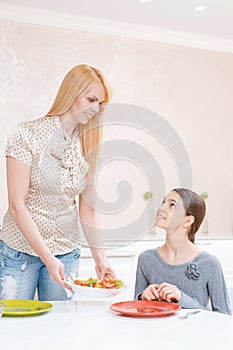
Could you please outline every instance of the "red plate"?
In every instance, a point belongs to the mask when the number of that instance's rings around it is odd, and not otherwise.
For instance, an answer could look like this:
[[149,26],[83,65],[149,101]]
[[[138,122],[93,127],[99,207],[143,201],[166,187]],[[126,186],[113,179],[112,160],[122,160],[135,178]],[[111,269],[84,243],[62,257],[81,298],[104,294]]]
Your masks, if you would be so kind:
[[126,316],[141,317],[155,317],[171,315],[181,308],[181,306],[177,304],[159,301],[153,301],[137,300],[135,301],[128,301],[115,303],[110,306],[111,310],[119,313]]

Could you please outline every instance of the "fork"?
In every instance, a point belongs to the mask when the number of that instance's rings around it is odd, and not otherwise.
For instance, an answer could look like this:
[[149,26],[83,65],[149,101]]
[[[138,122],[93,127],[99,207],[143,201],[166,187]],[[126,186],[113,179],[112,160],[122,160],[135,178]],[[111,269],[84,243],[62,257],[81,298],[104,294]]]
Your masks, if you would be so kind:
[[184,315],[179,315],[177,316],[181,319],[186,319],[190,316],[196,314],[200,312],[200,310],[194,310],[196,311],[189,312]]

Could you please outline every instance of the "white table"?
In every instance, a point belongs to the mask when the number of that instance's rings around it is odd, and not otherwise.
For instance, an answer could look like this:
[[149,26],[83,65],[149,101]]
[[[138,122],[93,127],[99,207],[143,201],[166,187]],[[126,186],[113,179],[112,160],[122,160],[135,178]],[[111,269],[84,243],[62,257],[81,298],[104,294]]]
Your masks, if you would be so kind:
[[62,350],[66,349],[89,350],[123,350],[127,349],[138,350],[152,349],[159,350],[200,350],[204,349],[219,350],[229,350],[233,348],[233,316],[207,311],[202,311],[186,320],[179,319],[177,315],[187,313],[184,309],[171,316],[166,317],[136,318],[121,316],[111,311],[108,306],[113,302],[109,301],[82,301],[52,302],[54,306],[53,310],[39,316],[21,317],[3,317],[0,321],[0,350],[11,350]]

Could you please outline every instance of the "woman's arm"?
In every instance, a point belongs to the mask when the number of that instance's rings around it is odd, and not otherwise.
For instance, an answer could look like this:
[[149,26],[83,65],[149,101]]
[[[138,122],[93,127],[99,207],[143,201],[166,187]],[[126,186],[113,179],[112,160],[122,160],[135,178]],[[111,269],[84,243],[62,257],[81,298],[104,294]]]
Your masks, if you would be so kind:
[[96,272],[99,279],[102,279],[104,276],[109,275],[113,278],[116,278],[115,273],[110,266],[107,260],[103,239],[98,228],[100,228],[100,222],[98,214],[95,209],[97,201],[96,196],[96,191],[92,185],[88,185],[82,193],[79,198],[79,211],[80,221],[82,225],[83,231],[96,264]]
[[31,215],[26,206],[26,200],[28,192],[30,177],[30,173],[31,169],[30,166],[11,157],[7,157],[7,178],[8,194],[9,210],[20,230],[33,249],[45,264],[47,266],[51,279],[63,286],[67,287],[63,281],[65,278],[64,266],[58,259],[53,256],[44,241]]

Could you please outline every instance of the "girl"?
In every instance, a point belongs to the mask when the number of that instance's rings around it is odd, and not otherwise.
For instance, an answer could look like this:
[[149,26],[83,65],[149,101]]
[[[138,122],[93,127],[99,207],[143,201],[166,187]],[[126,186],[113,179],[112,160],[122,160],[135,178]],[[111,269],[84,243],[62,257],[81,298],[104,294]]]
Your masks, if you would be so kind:
[[207,309],[209,302],[212,310],[227,314],[231,314],[229,300],[226,286],[223,274],[219,260],[215,256],[211,255],[197,247],[194,243],[195,239],[195,235],[204,218],[206,209],[205,203],[201,197],[193,191],[182,188],[171,190],[164,199],[157,213],[155,225],[166,230],[166,240],[163,246],[155,249],[151,249],[144,252],[139,256],[136,279],[135,294],[135,299],[150,300],[158,299],[177,303],[184,308],[198,308]]

